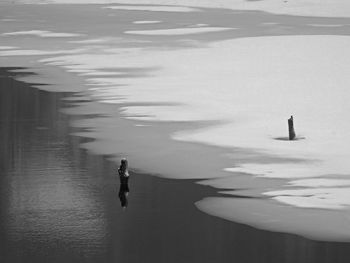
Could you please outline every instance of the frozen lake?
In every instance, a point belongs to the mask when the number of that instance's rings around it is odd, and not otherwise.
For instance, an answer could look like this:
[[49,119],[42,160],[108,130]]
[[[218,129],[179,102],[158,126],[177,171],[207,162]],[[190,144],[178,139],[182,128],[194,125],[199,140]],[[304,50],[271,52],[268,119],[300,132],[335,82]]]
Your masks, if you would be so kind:
[[[20,80],[31,83],[37,88],[51,92],[78,92],[85,99],[96,103],[74,102],[75,107],[64,110],[69,116],[81,116],[69,124],[80,129],[73,134],[88,139],[79,146],[91,153],[109,156],[109,161],[118,162],[123,155],[132,160],[134,170],[164,178],[195,180],[199,184],[216,188],[218,192],[192,201],[200,210],[214,216],[266,230],[296,234],[315,240],[348,242],[350,238],[349,218],[350,214],[349,146],[347,117],[349,94],[348,90],[350,54],[348,50],[350,21],[340,3],[326,18],[324,14],[330,2],[320,6],[314,15],[309,14],[312,6],[294,5],[280,13],[263,3],[249,3],[249,8],[236,9],[223,5],[228,9],[202,8],[208,4],[188,6],[153,5],[145,0],[144,5],[116,4],[92,5],[22,5],[2,4],[0,12],[0,64],[4,67],[14,66],[27,67],[35,75],[15,76]],[[291,115],[295,115],[297,135],[306,139],[291,142],[282,139],[287,136],[286,120]]]

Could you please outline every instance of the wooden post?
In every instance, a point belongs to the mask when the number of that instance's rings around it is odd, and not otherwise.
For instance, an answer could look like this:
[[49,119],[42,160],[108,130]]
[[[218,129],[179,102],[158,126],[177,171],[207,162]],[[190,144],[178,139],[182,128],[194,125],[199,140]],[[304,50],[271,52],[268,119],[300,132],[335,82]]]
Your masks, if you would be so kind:
[[128,162],[126,158],[123,158],[121,161],[121,162],[120,166],[118,170],[120,181],[121,184],[128,184],[129,175],[128,168]]
[[288,120],[289,136],[289,140],[294,140],[296,136],[294,128],[293,117],[292,115]]

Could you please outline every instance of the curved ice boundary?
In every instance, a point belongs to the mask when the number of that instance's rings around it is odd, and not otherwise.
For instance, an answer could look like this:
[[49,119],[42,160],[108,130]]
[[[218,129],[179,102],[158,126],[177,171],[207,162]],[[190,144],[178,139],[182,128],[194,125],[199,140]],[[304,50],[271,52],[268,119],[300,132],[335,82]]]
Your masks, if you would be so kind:
[[[347,182],[350,171],[348,159],[350,152],[349,123],[345,121],[350,108],[348,103],[350,96],[348,91],[350,52],[347,48],[350,44],[350,36],[284,36],[240,39],[218,42],[207,47],[177,50],[159,50],[134,48],[110,50],[108,54],[80,54],[42,59],[44,63],[60,65],[70,71],[88,70],[84,73],[87,82],[100,101],[108,103],[131,103],[135,106],[123,106],[123,116],[143,122],[152,121],[218,121],[223,124],[200,129],[172,134],[172,138],[179,141],[196,142],[230,149],[238,147],[256,152],[296,161],[270,161],[263,163],[251,163],[247,160],[239,166],[221,168],[229,174],[225,180],[213,179],[203,183],[227,190],[236,188],[237,173],[264,178],[284,179],[284,183],[268,187],[263,186],[257,191],[262,199],[239,200],[228,198],[208,198],[198,203],[199,208],[208,213],[248,223],[258,227],[301,234],[316,239],[350,239],[350,231],[340,231],[337,226],[326,227],[329,221],[318,220],[319,214],[325,214],[331,220],[347,223],[350,204],[350,189]],[[103,73],[105,68],[118,70],[118,65],[128,68],[150,68],[157,69],[153,74],[136,77],[114,77]],[[287,119],[292,113],[295,117],[296,132],[306,139],[292,142],[278,139],[287,135]],[[270,226],[258,216],[251,216],[260,202],[269,207],[267,218]],[[307,214],[306,219],[302,222],[295,220]],[[289,214],[288,220],[282,215],[285,211]],[[250,206],[242,210],[242,202]],[[238,193],[227,191],[228,195]],[[251,195],[248,190],[244,195]]]

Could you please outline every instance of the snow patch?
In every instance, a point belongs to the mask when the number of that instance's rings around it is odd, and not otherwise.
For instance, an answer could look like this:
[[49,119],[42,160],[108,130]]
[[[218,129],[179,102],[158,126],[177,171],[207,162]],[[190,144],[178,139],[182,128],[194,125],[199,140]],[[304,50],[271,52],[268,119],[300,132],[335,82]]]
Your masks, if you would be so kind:
[[126,34],[147,35],[155,35],[153,36],[160,35],[164,35],[168,36],[175,35],[198,34],[204,33],[217,32],[231,30],[235,29],[235,28],[215,27],[198,27],[196,28],[183,28],[167,29],[147,30],[143,30],[125,31]]
[[116,10],[120,10],[137,11],[142,11],[161,12],[197,12],[201,10],[197,9],[183,6],[160,6],[162,5],[143,6],[129,5],[131,6],[122,5],[120,6],[112,6],[102,7],[104,8]]
[[147,20],[143,21],[135,21],[132,23],[137,24],[150,24],[161,23],[161,21],[155,20]]
[[62,38],[71,37],[75,37],[82,36],[82,34],[68,33],[57,33],[49,31],[35,30],[30,30],[28,31],[20,31],[4,33],[1,35],[6,36],[34,36],[48,38],[54,37],[57,38],[64,37]]

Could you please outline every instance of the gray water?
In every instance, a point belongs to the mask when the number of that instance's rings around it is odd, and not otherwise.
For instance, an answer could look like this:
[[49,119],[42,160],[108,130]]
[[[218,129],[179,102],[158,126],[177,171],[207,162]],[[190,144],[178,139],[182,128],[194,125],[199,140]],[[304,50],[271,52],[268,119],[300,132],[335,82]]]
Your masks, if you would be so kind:
[[[298,236],[268,232],[216,218],[203,213],[195,208],[194,203],[206,196],[219,196],[213,189],[203,186],[197,185],[191,180],[167,180],[144,174],[131,173],[128,196],[120,187],[116,175],[116,165],[102,156],[91,155],[79,148],[79,144],[87,140],[69,134],[76,131],[68,126],[73,117],[61,114],[59,110],[70,105],[60,99],[79,94],[51,93],[32,88],[28,84],[14,80],[7,69],[0,69],[0,259],[0,263],[25,262],[159,262],[256,262],[264,263],[301,262],[350,262],[350,246],[346,243],[337,243],[315,242]],[[128,208],[122,208],[120,197],[128,199]]]

